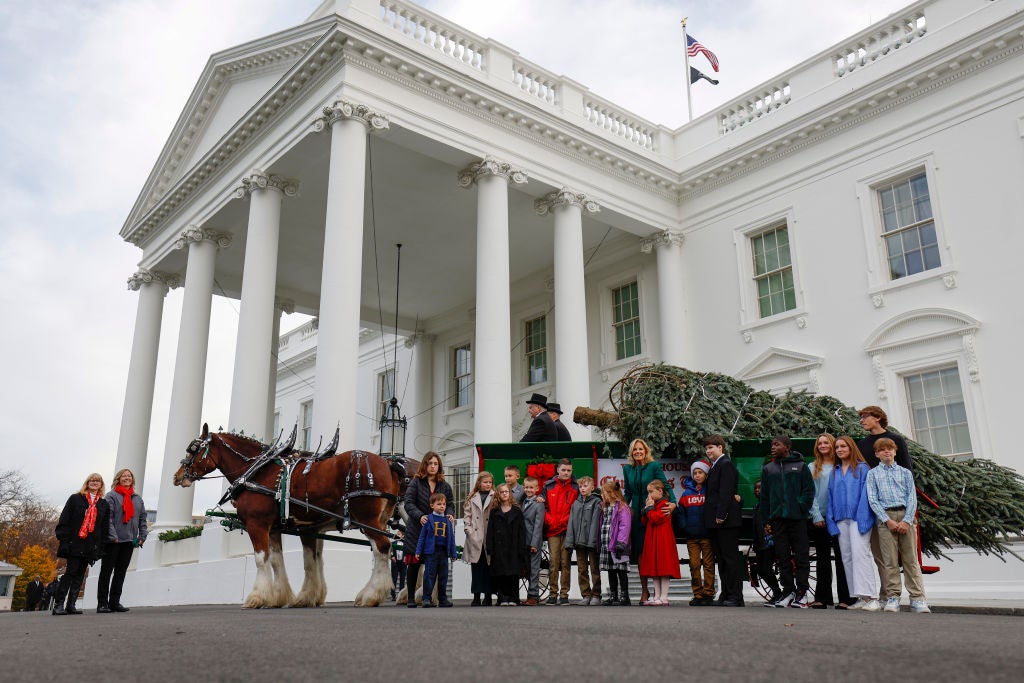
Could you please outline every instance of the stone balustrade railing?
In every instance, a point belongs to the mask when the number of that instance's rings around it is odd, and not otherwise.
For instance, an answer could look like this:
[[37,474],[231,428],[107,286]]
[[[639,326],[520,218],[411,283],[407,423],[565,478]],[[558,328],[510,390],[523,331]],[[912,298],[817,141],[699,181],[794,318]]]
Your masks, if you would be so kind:
[[517,59],[513,66],[513,83],[526,93],[552,105],[559,103],[558,90],[558,84],[559,78],[527,62]]
[[481,71],[485,70],[485,40],[477,36],[473,36],[413,4],[394,0],[381,0],[380,4],[382,19],[387,26],[470,67]]
[[584,100],[584,115],[587,121],[627,141],[647,150],[655,151],[655,137],[657,129],[655,124],[644,121],[634,115],[628,114],[606,101],[594,97],[590,97]]
[[747,94],[743,100],[733,103],[726,109],[719,113],[720,132],[724,134],[735,130],[775,111],[789,103],[792,99],[791,88],[788,82],[783,82],[763,90]]
[[853,71],[888,55],[903,46],[925,35],[927,31],[927,21],[923,11],[918,11],[903,16],[889,24],[874,27],[868,35],[861,35],[856,40],[841,47],[832,57],[835,77],[840,78]]

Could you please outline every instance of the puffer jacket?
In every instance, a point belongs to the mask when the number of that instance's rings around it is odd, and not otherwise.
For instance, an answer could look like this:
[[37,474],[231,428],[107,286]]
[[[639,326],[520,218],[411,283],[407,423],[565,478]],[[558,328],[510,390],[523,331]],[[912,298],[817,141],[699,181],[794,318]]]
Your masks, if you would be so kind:
[[541,493],[546,500],[545,525],[545,538],[557,536],[566,532],[572,504],[579,495],[579,489],[574,477],[564,481],[556,477],[551,478],[545,483]]
[[599,495],[592,493],[585,498],[581,496],[574,501],[571,507],[565,542],[566,548],[571,549],[575,548],[596,549],[600,546],[602,500]]
[[802,455],[796,451],[791,451],[788,455],[780,459],[770,461],[762,469],[761,505],[760,510],[762,521],[768,523],[775,519],[808,520],[815,493],[813,476]]
[[699,539],[707,536],[704,519],[704,510],[706,487],[702,486],[698,489],[696,484],[692,478],[687,478],[684,483],[684,490],[680,500],[680,507],[683,511],[683,519],[686,538]]

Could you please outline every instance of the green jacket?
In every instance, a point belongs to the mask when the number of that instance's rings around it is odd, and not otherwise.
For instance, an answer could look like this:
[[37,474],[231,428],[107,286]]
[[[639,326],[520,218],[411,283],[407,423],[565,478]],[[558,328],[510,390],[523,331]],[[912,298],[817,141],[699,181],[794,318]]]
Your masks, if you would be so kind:
[[809,516],[815,493],[813,477],[810,469],[799,452],[791,451],[790,454],[780,460],[772,460],[763,466],[761,478],[760,514],[762,523],[769,523],[773,520],[778,519],[807,520]]
[[642,465],[636,465],[628,464],[623,467],[623,492],[625,500],[630,507],[633,515],[639,517],[646,501],[648,484],[655,479],[661,480],[665,485],[667,497],[670,502],[675,503],[676,499],[673,489],[669,486],[661,462],[653,461]]

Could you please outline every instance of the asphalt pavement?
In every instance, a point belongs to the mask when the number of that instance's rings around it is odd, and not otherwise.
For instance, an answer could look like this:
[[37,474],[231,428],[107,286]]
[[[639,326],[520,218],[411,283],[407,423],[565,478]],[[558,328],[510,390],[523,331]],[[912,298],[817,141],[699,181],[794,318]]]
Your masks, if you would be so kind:
[[1011,613],[937,612],[930,614],[895,614],[763,608],[699,608],[681,604],[664,607],[471,607],[458,600],[455,609],[410,609],[389,604],[378,608],[357,608],[344,603],[313,609],[246,610],[225,605],[134,608],[129,613],[56,617],[46,613],[7,613],[0,616],[0,679],[20,682],[88,679],[102,681],[404,681],[634,681],[867,681],[897,679],[904,681],[1018,681],[1024,668],[1024,621]]

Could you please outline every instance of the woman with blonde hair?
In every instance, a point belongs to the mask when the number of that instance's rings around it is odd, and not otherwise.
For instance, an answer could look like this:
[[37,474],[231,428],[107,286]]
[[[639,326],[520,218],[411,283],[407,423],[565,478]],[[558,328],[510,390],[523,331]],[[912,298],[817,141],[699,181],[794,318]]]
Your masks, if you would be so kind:
[[834,604],[832,589],[832,554],[834,550],[837,585],[837,593],[840,605],[848,606],[852,601],[847,587],[845,569],[843,565],[838,539],[829,533],[825,519],[828,501],[828,487],[832,472],[836,465],[835,439],[830,433],[823,433],[817,437],[814,450],[814,462],[812,468],[812,475],[814,480],[815,496],[812,503],[809,538],[815,550],[816,578],[814,600],[809,606],[815,609],[825,609]]
[[[651,481],[658,480],[664,484],[668,503],[658,514],[671,515],[676,506],[676,499],[672,488],[668,486],[668,482],[661,464],[655,461],[651,447],[643,439],[637,438],[631,442],[627,451],[627,464],[623,466],[623,496],[631,511],[631,546],[630,563],[637,565],[643,548],[644,536],[644,526],[641,520],[641,513],[648,494],[647,488]],[[645,603],[649,596],[649,578],[641,575],[641,604]]]
[[130,469],[124,468],[117,472],[114,478],[114,488],[104,496],[110,511],[109,532],[104,549],[97,589],[97,613],[126,612],[130,609],[121,604],[122,588],[134,549],[143,547],[148,534],[147,520],[144,501],[135,490],[135,477]]
[[101,555],[103,543],[107,536],[109,523],[109,511],[107,502],[103,497],[105,486],[102,476],[93,472],[85,480],[79,491],[69,497],[61,513],[55,532],[58,543],[57,557],[66,559],[66,570],[58,586],[52,610],[52,615],[83,614],[75,606],[85,575],[87,566],[93,564]]

